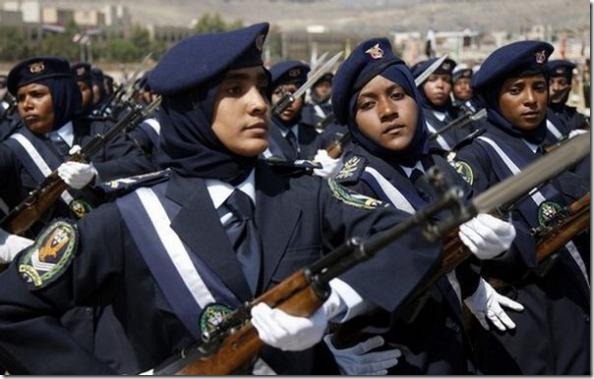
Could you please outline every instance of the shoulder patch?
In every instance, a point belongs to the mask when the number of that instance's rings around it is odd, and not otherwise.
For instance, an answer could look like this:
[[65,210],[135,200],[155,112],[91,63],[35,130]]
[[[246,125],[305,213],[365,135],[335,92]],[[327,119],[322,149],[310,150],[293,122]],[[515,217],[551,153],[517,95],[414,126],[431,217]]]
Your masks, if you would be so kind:
[[330,189],[333,196],[343,203],[353,206],[357,208],[370,209],[381,208],[390,206],[389,204],[381,201],[361,194],[347,188],[343,186],[338,183],[333,179],[328,179],[327,183],[328,183]]
[[457,172],[468,184],[472,185],[474,181],[474,174],[471,166],[467,162],[460,160],[455,160],[451,163]]
[[356,182],[359,178],[365,167],[367,162],[366,158],[357,155],[353,155],[345,161],[342,167],[334,179],[339,183]]
[[27,249],[25,253],[20,256],[18,264],[18,269],[21,276],[31,290],[40,289],[45,287],[59,277],[69,266],[75,254],[78,242],[78,233],[76,225],[70,223],[62,220],[57,220],[49,226],[39,235],[34,244]]

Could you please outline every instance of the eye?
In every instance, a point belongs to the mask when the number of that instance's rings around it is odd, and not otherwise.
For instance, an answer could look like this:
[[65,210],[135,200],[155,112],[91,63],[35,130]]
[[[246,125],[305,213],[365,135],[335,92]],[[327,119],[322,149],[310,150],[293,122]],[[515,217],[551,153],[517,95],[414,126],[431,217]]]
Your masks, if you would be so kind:
[[375,102],[370,100],[367,100],[360,103],[359,102],[358,109],[361,110],[368,110],[373,108],[375,104]]
[[236,96],[241,95],[241,94],[243,90],[242,86],[238,85],[231,85],[225,89],[225,93],[230,96]]
[[404,99],[405,95],[403,92],[399,91],[396,91],[392,93],[390,97],[391,97],[391,99],[396,101]]
[[543,92],[547,90],[548,90],[546,84],[547,83],[541,82],[540,83],[536,83],[534,86],[534,88],[536,91]]
[[512,86],[514,87],[509,88],[508,92],[512,95],[519,95],[521,92],[521,88],[517,86]]

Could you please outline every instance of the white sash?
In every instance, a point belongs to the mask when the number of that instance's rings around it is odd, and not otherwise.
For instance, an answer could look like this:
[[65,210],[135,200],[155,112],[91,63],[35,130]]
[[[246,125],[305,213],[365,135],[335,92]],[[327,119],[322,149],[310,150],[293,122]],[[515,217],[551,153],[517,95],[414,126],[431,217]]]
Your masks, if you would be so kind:
[[[9,138],[16,140],[23,148],[27,153],[44,177],[48,177],[52,172],[52,171],[39,153],[27,138],[19,133],[14,133]],[[75,199],[73,197],[66,189],[61,195],[62,200],[68,205]]]
[[[447,142],[441,135],[437,135],[436,140],[437,142],[444,150],[451,151],[452,149]],[[426,119],[426,124],[429,131],[433,134],[437,133],[437,131]]]

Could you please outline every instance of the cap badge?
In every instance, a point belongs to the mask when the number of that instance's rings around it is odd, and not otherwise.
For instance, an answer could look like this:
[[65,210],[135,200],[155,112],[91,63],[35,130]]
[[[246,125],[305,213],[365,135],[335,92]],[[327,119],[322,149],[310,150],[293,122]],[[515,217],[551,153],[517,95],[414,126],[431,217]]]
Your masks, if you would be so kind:
[[29,69],[30,73],[35,74],[37,74],[43,72],[45,68],[43,61],[38,61],[40,62],[36,62],[29,65]]
[[537,64],[543,64],[546,60],[546,52],[547,51],[543,50],[539,52],[538,51],[535,55]]
[[288,74],[289,74],[289,77],[294,78],[299,76],[301,72],[302,71],[298,68],[297,68],[290,70]]
[[85,67],[81,67],[77,68],[77,76],[83,76],[85,73]]
[[451,67],[450,63],[448,62],[444,62],[441,67],[442,67],[443,70],[449,71]]
[[375,59],[379,59],[383,58],[384,54],[384,51],[380,48],[379,43],[376,43],[374,46],[364,52],[368,54],[369,54],[371,58]]
[[255,46],[258,51],[262,51],[263,46],[265,38],[265,35],[263,34],[259,34],[261,35],[258,35],[255,41]]

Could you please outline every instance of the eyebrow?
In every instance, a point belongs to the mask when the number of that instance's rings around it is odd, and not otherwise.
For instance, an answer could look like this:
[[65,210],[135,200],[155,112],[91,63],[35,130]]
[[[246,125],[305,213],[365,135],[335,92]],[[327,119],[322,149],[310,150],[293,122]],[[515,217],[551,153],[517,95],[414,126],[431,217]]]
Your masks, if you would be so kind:
[[[391,91],[398,89],[402,90],[404,93],[404,89],[399,84],[395,83],[393,83],[393,84],[387,87],[386,90]],[[358,98],[365,97],[376,97],[375,93],[368,91],[364,92],[361,92],[358,97]]]
[[[246,73],[227,73],[224,78],[224,80],[249,80],[251,79],[251,75]],[[267,76],[263,73],[258,73],[256,79],[258,81],[265,81],[267,80]]]

